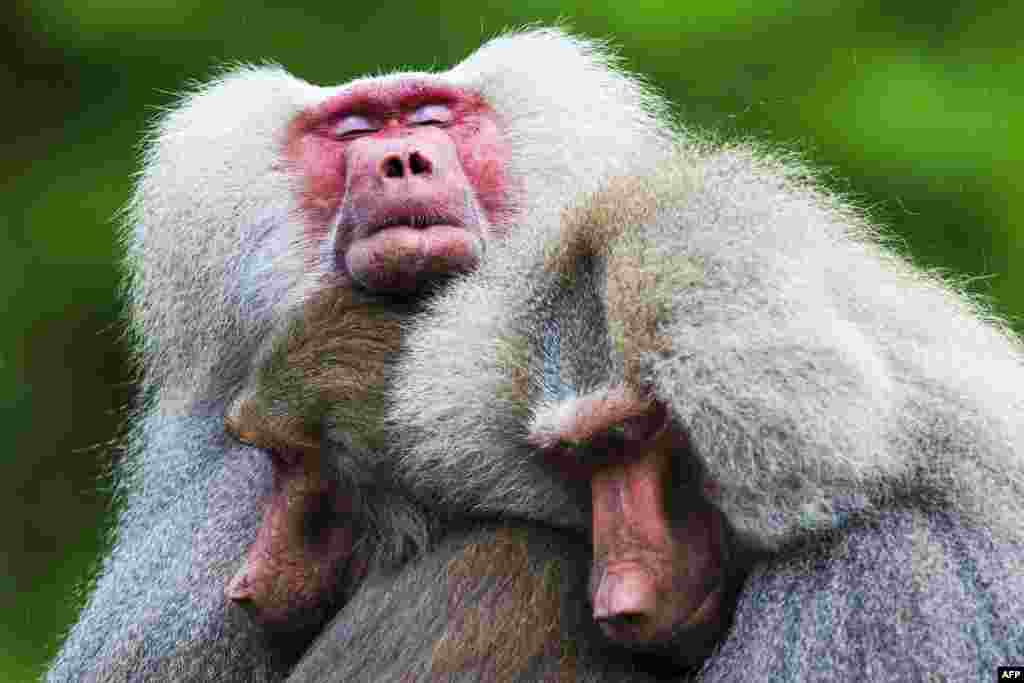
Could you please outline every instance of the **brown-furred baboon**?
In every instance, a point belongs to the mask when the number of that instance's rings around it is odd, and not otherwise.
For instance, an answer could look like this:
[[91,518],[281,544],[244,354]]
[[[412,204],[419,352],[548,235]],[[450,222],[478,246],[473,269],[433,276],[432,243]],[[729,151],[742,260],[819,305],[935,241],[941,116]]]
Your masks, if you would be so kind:
[[[307,312],[333,307],[379,312],[372,324],[402,316],[449,275],[474,269],[494,243],[516,225],[556,218],[576,193],[596,188],[610,174],[642,172],[659,164],[673,136],[661,101],[620,69],[604,47],[551,28],[497,37],[446,73],[395,73],[328,88],[315,87],[273,67],[240,67],[191,92],[159,119],[152,129],[135,195],[127,210],[128,293],[142,392],[117,484],[121,505],[112,549],[103,562],[85,607],[48,672],[49,681],[282,680],[321,625],[371,572],[401,563],[429,535],[414,505],[361,472],[317,469],[323,460],[242,445],[226,432],[223,420],[272,353],[273,342]],[[312,545],[279,543],[279,531],[298,518],[310,524],[301,531]],[[309,514],[288,516],[288,504],[298,496]],[[341,512],[353,512],[350,527],[331,524]],[[349,400],[371,403],[374,397],[358,390]],[[367,444],[352,439],[353,458]]]

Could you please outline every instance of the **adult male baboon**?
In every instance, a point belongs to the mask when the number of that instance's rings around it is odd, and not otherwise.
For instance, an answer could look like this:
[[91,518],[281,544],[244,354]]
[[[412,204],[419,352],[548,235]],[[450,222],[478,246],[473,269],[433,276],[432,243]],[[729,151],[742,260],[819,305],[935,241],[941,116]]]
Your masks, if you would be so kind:
[[[399,571],[363,586],[299,665],[295,681],[428,680],[443,673],[455,680],[534,680],[557,675],[586,680],[662,674],[704,661],[700,680],[731,680],[750,671],[772,680],[976,678],[1022,654],[1022,632],[1014,620],[1024,587],[1021,505],[1021,350],[1017,340],[936,279],[926,278],[877,245],[861,219],[821,194],[785,167],[741,148],[691,149],[653,175],[618,179],[550,224],[522,225],[507,244],[496,245],[487,264],[432,303],[411,333],[394,372],[386,450],[343,447],[364,429],[345,402],[328,402],[327,444],[341,444],[349,468],[390,482],[395,464],[402,479],[390,488],[412,492],[450,527],[443,545]],[[321,395],[339,380],[328,377],[331,337],[308,327],[284,347],[245,400],[243,426],[303,452],[302,430],[273,416],[302,415],[292,375],[306,383],[305,395]],[[413,633],[398,625],[409,618],[435,626]],[[572,538],[590,532],[594,550]],[[943,317],[959,320],[959,330],[946,330]],[[616,648],[597,634],[597,621]]]
[[[124,503],[116,541],[88,604],[49,674],[51,680],[280,680],[336,605],[351,601],[296,674],[313,681],[343,672],[377,681],[412,673],[498,679],[509,670],[572,675],[544,638],[487,651],[505,631],[462,629],[480,649],[460,650],[427,626],[440,618],[490,619],[492,611],[465,611],[465,594],[423,589],[422,576],[455,576],[454,588],[481,588],[538,618],[555,614],[542,588],[559,585],[561,627],[591,628],[566,597],[579,582],[501,584],[495,572],[450,573],[450,559],[473,558],[481,539],[518,557],[516,577],[545,573],[547,537],[561,566],[593,573],[595,613],[612,637],[634,647],[655,645],[699,657],[692,626],[674,628],[693,608],[716,636],[728,615],[728,593],[748,551],[767,552],[739,593],[734,625],[704,670],[705,679],[726,680],[738,670],[794,681],[817,677],[972,676],[1022,651],[1020,630],[1007,616],[1022,595],[1019,541],[1021,352],[1008,335],[979,320],[975,308],[852,233],[863,229],[857,219],[796,181],[793,172],[734,150],[694,155],[650,221],[644,212],[592,225],[679,230],[687,239],[640,241],[639,258],[685,262],[682,271],[644,267],[622,281],[654,294],[634,317],[581,315],[565,301],[600,302],[601,267],[554,270],[579,274],[578,282],[502,285],[501,274],[558,264],[536,254],[563,209],[616,173],[645,178],[671,147],[657,104],[592,46],[548,30],[498,39],[445,75],[403,74],[320,90],[275,70],[243,69],[194,94],[158,125],[132,210],[133,313],[146,394],[119,487]],[[395,427],[409,430],[400,489],[357,468],[327,475],[294,467],[324,461],[239,446],[222,425],[297,309],[343,301],[351,291],[398,317],[439,277],[472,269],[512,225],[538,231],[495,260],[486,278],[465,285],[445,306],[471,305],[459,320],[450,308],[416,334],[423,344],[405,367]],[[452,518],[495,516],[504,524],[454,534],[433,554],[391,576],[377,575],[359,591],[362,575],[402,562],[426,535],[414,513],[421,503]],[[291,572],[243,558],[253,544],[316,570]],[[313,520],[297,545],[264,542],[295,518]],[[691,565],[698,568],[676,600],[650,601]],[[353,529],[322,523],[346,508],[370,511]],[[311,515],[282,516],[287,495],[299,491]],[[685,457],[665,459],[660,437],[686,439]],[[591,530],[600,555],[565,541]],[[357,431],[350,450],[356,464],[371,453]],[[367,529],[386,544],[363,556]],[[423,381],[449,371],[445,388],[423,388]],[[225,591],[257,617],[258,626],[225,598]],[[532,529],[520,517],[569,530]],[[647,552],[645,562],[630,562],[630,547]],[[625,194],[626,204],[644,206],[643,195]]]
[[[408,531],[384,551],[370,553],[361,528],[325,530],[309,573],[295,572],[282,585],[273,568],[244,558],[249,547],[264,548],[296,487],[319,486],[321,495],[307,497],[311,509],[329,500],[336,510],[356,504],[356,491],[298,476],[288,453],[269,454],[237,443],[224,430],[224,419],[272,339],[294,318],[295,310],[355,293],[399,312],[442,277],[474,268],[493,240],[521,222],[552,220],[578,191],[592,189],[608,174],[638,172],[658,164],[671,138],[660,101],[619,70],[601,47],[554,30],[536,30],[495,39],[447,73],[399,73],[327,89],[308,85],[275,68],[242,68],[196,90],[157,122],[128,214],[129,293],[143,395],[118,485],[123,504],[114,543],[83,611],[48,674],[49,680],[227,680],[270,681],[282,679],[323,621],[373,567],[399,562],[423,534],[402,524],[407,506],[375,497],[383,526]],[[321,596],[316,610],[301,609],[305,595]],[[256,625],[235,602],[247,605],[260,621]]]
[[[1024,514],[1024,356],[1020,341],[979,306],[882,247],[859,215],[814,188],[805,173],[743,147],[703,148],[692,145],[654,175],[617,180],[553,224],[523,225],[483,266],[430,304],[429,313],[411,333],[394,376],[390,439],[405,488],[447,514],[531,520],[592,533],[594,555],[589,584],[593,614],[611,639],[631,647],[660,649],[689,663],[709,654],[718,636],[725,641],[704,666],[703,680],[732,680],[739,675],[769,679],[966,680],[991,676],[996,665],[1024,658]],[[735,626],[727,632],[733,598],[749,570],[739,595]]]
[[305,307],[284,334],[273,336],[254,373],[227,415],[228,429],[239,438],[275,454],[278,487],[247,560],[227,590],[269,632],[292,632],[323,624],[322,615],[338,604],[345,604],[311,656],[302,659],[289,681],[384,681],[388,680],[531,681],[553,678],[586,681],[647,681],[666,668],[663,661],[614,650],[589,615],[584,580],[592,556],[585,536],[517,520],[444,519],[437,508],[415,504],[394,479],[384,426],[385,394],[401,340],[402,310],[393,302],[375,302],[348,290],[331,290]]

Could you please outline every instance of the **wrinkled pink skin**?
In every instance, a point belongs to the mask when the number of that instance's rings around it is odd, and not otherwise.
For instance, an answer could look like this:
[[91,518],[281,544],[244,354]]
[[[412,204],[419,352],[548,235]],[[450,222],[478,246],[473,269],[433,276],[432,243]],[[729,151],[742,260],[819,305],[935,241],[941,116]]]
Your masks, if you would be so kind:
[[639,397],[626,386],[576,398],[555,431],[532,434],[529,439],[551,461],[565,455],[563,444],[581,445],[589,461],[568,463],[562,469],[569,476],[591,478],[594,561],[589,582],[594,616],[609,639],[630,645],[646,645],[667,641],[689,627],[720,623],[725,616],[722,609],[725,576],[726,536],[722,515],[700,495],[694,494],[689,501],[669,501],[667,497],[673,490],[672,465],[675,458],[685,457],[687,446],[685,435],[670,422],[664,406]]
[[[408,294],[439,277],[473,270],[483,257],[486,241],[500,234],[509,217],[506,169],[510,153],[497,116],[479,96],[451,87],[413,79],[390,84],[357,85],[300,114],[289,126],[284,152],[286,164],[300,177],[300,205],[305,217],[310,264],[322,264],[325,252],[335,269],[325,281],[331,286],[358,287],[374,292]],[[325,617],[324,611],[343,600],[364,577],[367,558],[358,554],[358,530],[352,527],[351,494],[323,459],[318,445],[287,453],[272,453],[276,487],[268,502],[261,527],[245,561],[225,589],[226,597],[245,608],[256,622],[270,629],[295,631]],[[258,437],[235,436],[260,447]]]
[[358,565],[349,566],[353,559],[354,531],[348,524],[348,500],[339,489],[339,482],[321,467],[319,453],[310,453],[292,462],[275,456],[275,479],[274,490],[265,510],[262,524],[246,560],[225,589],[227,597],[244,608],[258,624],[270,630],[294,632],[317,624],[327,617],[324,610],[340,598],[344,587],[343,576],[359,573]]
[[[487,241],[499,233],[509,217],[505,168],[511,155],[496,115],[480,98],[454,88],[411,81],[389,86],[357,87],[334,98],[296,119],[286,153],[306,181],[303,203],[314,245],[329,240],[341,275],[350,283],[374,291],[411,293],[436,277],[473,270],[481,262]],[[424,111],[444,113],[438,121],[418,122]],[[338,135],[352,118],[359,117],[359,129]]]

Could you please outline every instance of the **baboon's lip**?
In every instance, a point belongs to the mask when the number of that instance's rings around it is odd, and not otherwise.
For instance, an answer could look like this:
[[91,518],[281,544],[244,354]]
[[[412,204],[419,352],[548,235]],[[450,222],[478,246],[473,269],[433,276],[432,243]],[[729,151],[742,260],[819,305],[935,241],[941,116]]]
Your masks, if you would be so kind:
[[434,221],[429,223],[403,222],[390,223],[375,229],[370,232],[368,236],[375,236],[382,233],[398,232],[403,231],[429,232],[434,230],[449,229],[462,229],[462,226],[456,222],[440,221]]
[[424,213],[409,213],[400,211],[386,215],[382,220],[369,224],[366,236],[370,236],[382,231],[397,227],[421,230],[426,230],[436,226],[445,226],[457,228],[464,227],[462,222],[458,217],[445,213],[428,214]]
[[456,273],[470,272],[478,266],[484,255],[484,242],[479,235],[454,223],[434,223],[420,228],[405,224],[396,224],[353,242],[345,255],[345,268],[355,282],[367,290],[376,292],[405,293],[415,292],[427,282]]

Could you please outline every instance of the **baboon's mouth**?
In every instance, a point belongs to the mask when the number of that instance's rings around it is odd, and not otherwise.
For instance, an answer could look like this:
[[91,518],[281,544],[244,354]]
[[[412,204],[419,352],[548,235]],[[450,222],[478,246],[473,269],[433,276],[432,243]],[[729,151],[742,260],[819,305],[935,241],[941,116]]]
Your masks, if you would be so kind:
[[436,213],[432,214],[397,212],[385,216],[380,222],[370,225],[366,236],[394,227],[401,227],[424,230],[436,226],[444,226],[460,228],[464,227],[461,220],[453,215]]
[[466,273],[476,269],[484,256],[485,241],[474,231],[463,227],[456,221],[444,222],[432,219],[411,219],[407,217],[390,217],[389,221],[381,224],[367,236],[352,242],[345,254],[345,270],[359,286],[372,292],[408,294],[423,288],[424,284],[457,273]]
[[412,200],[394,205],[389,205],[374,212],[366,218],[364,228],[356,230],[357,239],[364,239],[386,230],[398,227],[416,230],[426,230],[436,226],[464,229],[474,233],[473,226],[466,225],[466,218],[443,205],[438,206]]

